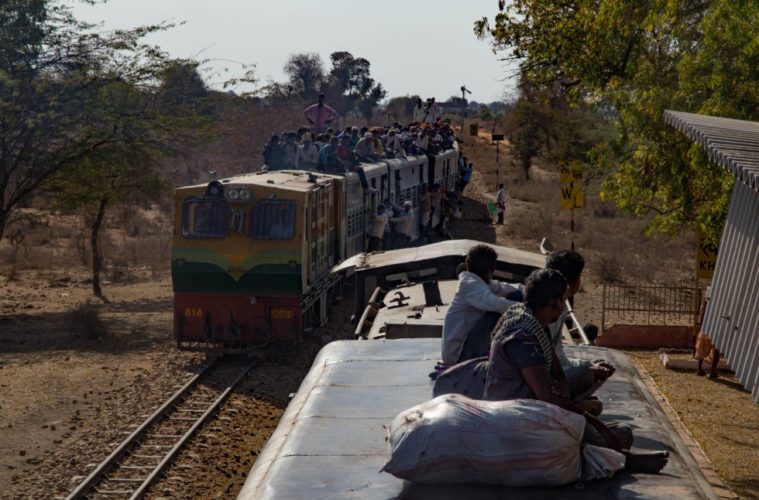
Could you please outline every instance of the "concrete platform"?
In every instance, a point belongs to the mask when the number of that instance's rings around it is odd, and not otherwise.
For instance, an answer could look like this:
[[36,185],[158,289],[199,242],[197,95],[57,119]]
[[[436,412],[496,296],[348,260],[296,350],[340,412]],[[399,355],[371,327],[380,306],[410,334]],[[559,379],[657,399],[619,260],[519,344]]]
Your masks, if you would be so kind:
[[670,450],[670,462],[659,475],[620,473],[611,479],[551,488],[514,488],[471,485],[419,486],[379,471],[388,457],[387,427],[401,411],[431,398],[432,384],[428,376],[440,354],[440,339],[398,339],[394,340],[344,341],[330,343],[322,350],[248,477],[238,499],[433,498],[437,500],[472,498],[563,498],[671,498],[677,500],[720,497],[711,486],[691,453],[627,356],[618,352],[596,347],[566,346],[567,355],[589,359],[606,358],[617,367],[617,372],[597,393],[604,404],[603,420],[622,421],[633,427],[635,434],[634,450]]

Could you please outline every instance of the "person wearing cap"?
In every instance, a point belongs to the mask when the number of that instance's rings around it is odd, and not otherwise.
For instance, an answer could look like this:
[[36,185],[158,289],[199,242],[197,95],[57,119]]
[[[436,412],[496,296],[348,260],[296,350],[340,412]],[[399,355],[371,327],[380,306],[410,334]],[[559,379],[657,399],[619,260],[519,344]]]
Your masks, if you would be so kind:
[[352,126],[354,127],[351,127],[349,136],[351,143],[350,145],[351,149],[355,149],[357,144],[361,138],[360,134],[359,133],[359,128],[356,126]]
[[386,143],[386,149],[392,153],[395,158],[405,158],[406,156],[405,152],[403,148],[399,137],[395,129],[390,129],[387,136]]
[[282,147],[281,168],[288,169],[296,168],[296,158],[298,149],[298,145],[296,141],[296,135],[292,132],[287,132],[284,137],[285,141]]
[[409,199],[403,203],[403,213],[398,217],[394,217],[389,220],[395,225],[393,227],[396,239],[395,248],[404,248],[408,247],[413,237],[413,232],[414,216],[412,211],[413,209],[413,204]]
[[312,105],[305,109],[303,115],[306,120],[311,126],[312,131],[317,134],[324,132],[330,122],[339,116],[336,110],[325,104],[324,103],[325,94],[319,94],[317,103]]
[[313,134],[310,132],[305,132],[301,140],[302,142],[298,148],[295,160],[295,167],[298,169],[313,169],[317,168],[319,157],[319,150],[317,145],[313,141]]
[[356,155],[360,161],[365,162],[371,162],[376,160],[376,157],[374,147],[374,140],[372,132],[366,132],[363,138],[359,140],[356,146],[355,151]]

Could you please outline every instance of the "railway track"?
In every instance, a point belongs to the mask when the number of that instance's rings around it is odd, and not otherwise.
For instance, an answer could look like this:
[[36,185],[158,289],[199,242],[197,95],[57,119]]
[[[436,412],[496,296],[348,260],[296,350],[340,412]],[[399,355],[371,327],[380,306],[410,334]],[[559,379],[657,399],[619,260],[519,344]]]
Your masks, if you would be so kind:
[[255,364],[246,359],[215,358],[205,366],[140,425],[102,462],[79,485],[66,499],[111,499],[120,498],[137,499],[142,497],[173,461],[184,444],[189,441],[197,430],[214,415],[221,404]]

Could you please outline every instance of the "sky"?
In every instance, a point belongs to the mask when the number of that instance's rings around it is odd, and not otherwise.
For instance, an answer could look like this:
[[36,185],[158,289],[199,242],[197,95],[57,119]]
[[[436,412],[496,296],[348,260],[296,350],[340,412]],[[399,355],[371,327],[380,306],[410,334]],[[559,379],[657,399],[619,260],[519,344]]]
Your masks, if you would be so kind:
[[478,40],[473,33],[474,21],[484,16],[493,17],[497,10],[497,0],[385,0],[377,2],[354,0],[271,0],[114,0],[92,6],[70,0],[79,20],[104,23],[103,29],[120,29],[167,21],[178,25],[168,31],[152,35],[145,41],[158,45],[174,57],[209,60],[201,69],[210,86],[220,89],[221,83],[244,72],[242,64],[255,64],[254,74],[260,84],[287,79],[282,69],[290,55],[304,52],[320,54],[328,71],[330,53],[337,51],[346,51],[370,61],[372,76],[385,87],[388,97],[417,94],[442,100],[461,93],[459,89],[464,84],[472,93],[467,99],[483,102],[501,100],[514,89],[515,80],[505,78],[514,71],[502,62],[486,42]]

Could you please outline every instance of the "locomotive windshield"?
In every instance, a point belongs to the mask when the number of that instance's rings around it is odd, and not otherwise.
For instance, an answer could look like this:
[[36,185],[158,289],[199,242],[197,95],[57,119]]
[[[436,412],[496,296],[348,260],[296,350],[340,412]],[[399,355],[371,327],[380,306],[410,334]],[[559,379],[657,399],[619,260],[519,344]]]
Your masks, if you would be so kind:
[[222,238],[226,237],[228,222],[228,208],[226,203],[222,200],[214,198],[191,198],[183,201],[182,233],[185,238]]
[[266,200],[257,204],[251,209],[250,226],[250,237],[255,239],[272,240],[288,240],[292,239],[294,235],[295,217],[295,202],[291,200]]

